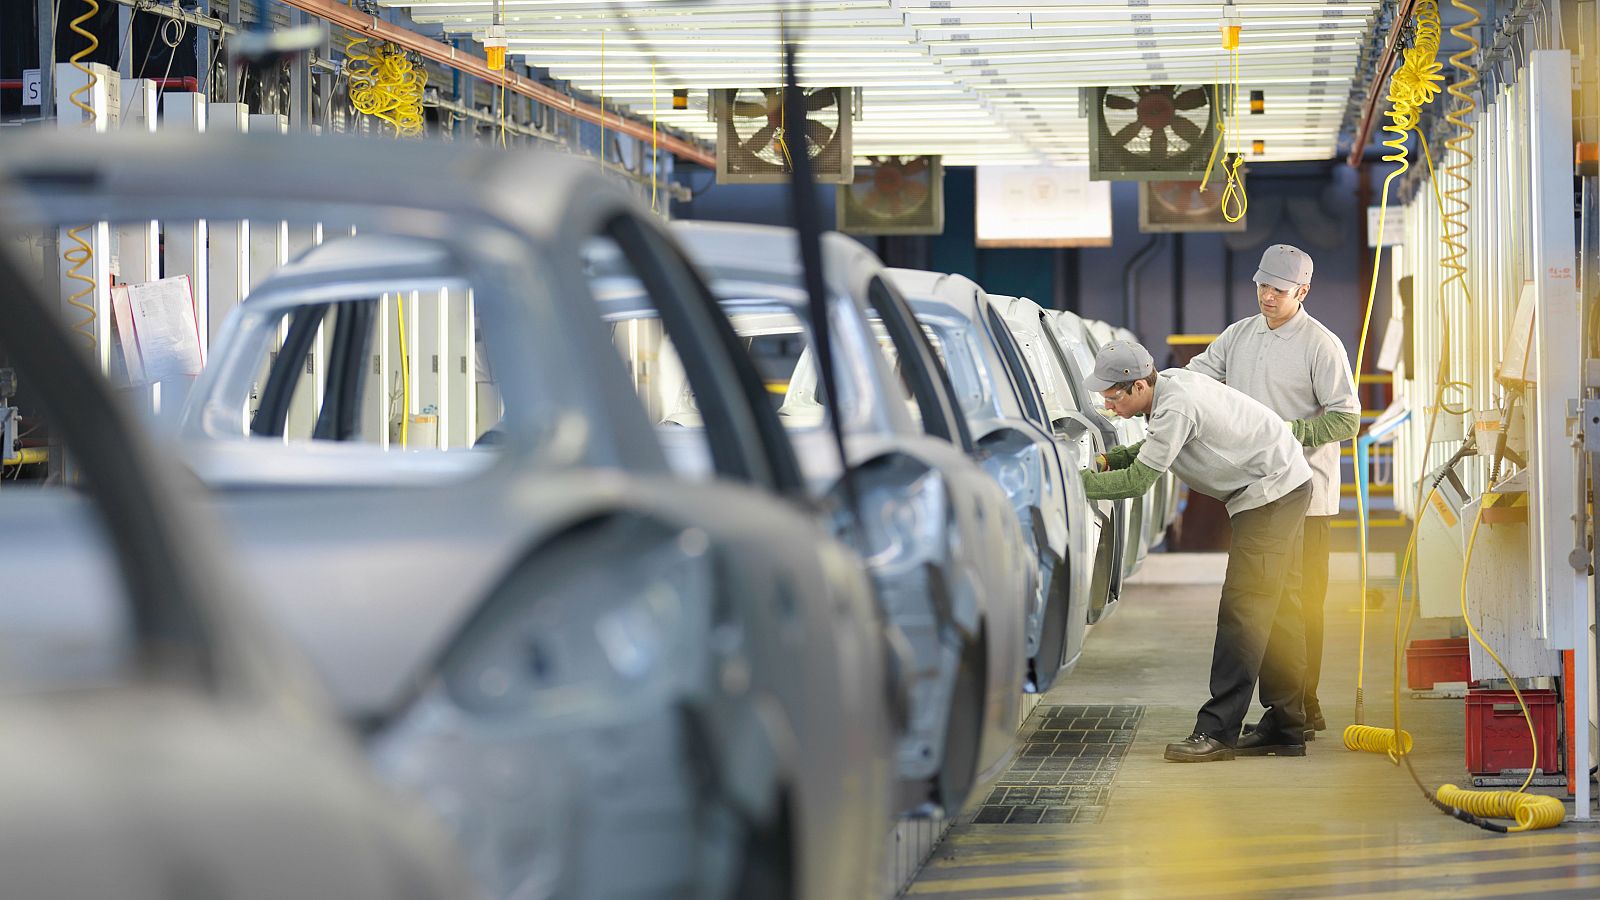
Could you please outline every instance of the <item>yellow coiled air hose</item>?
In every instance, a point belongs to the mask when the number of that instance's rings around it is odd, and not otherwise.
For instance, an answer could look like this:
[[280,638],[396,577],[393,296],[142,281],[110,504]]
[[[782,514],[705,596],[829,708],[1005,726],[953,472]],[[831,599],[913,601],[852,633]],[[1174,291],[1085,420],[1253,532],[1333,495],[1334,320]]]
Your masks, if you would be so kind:
[[1437,789],[1436,796],[1440,802],[1478,817],[1515,819],[1517,825],[1504,829],[1511,833],[1555,827],[1563,823],[1565,818],[1564,803],[1555,797],[1510,791],[1468,791],[1446,783]]
[[[96,328],[97,312],[95,305],[83,301],[95,293],[98,287],[92,268],[95,258],[93,247],[83,236],[93,226],[84,225],[66,229],[66,236],[75,245],[62,252],[62,259],[70,265],[63,276],[84,284],[83,288],[65,298],[68,304],[84,313],[83,317],[72,324],[72,331],[82,337],[91,353],[97,346]],[[85,76],[86,82],[69,94],[69,101],[84,113],[84,126],[93,129],[97,115],[92,105],[84,100],[97,87],[98,79],[93,70],[82,63],[100,46],[97,36],[82,26],[99,15],[98,0],[85,0],[85,11],[70,22],[69,29],[89,42],[70,57],[70,64]]]
[[[1430,102],[1440,91],[1442,65],[1436,60],[1442,28],[1436,0],[1418,0],[1414,10],[1415,33],[1413,46],[1404,50],[1402,67],[1394,73],[1387,96],[1390,106],[1385,114],[1389,121],[1383,127],[1392,136],[1382,143],[1391,150],[1382,159],[1399,164],[1384,180],[1372,276],[1360,338],[1355,375],[1360,378],[1381,265],[1382,240],[1391,183],[1409,169],[1407,138],[1419,121],[1421,107]],[[1349,749],[1393,753],[1395,737],[1391,734],[1385,748],[1380,735],[1365,730],[1364,719],[1364,662],[1366,635],[1368,567],[1368,512],[1365,497],[1358,491],[1359,588],[1358,599],[1361,610],[1361,633],[1358,655],[1358,677],[1355,701],[1354,724],[1346,728],[1345,743]]]
[[352,107],[359,113],[376,117],[394,127],[397,136],[406,137],[421,135],[424,123],[422,108],[427,71],[420,66],[400,47],[388,42],[369,52],[366,36],[352,32],[346,46],[346,73],[349,85],[348,94]]
[[[1241,28],[1236,17],[1230,12],[1226,14],[1221,27],[1223,49],[1228,53],[1230,88],[1226,106],[1217,119],[1217,135],[1199,189],[1202,193],[1206,190],[1218,156],[1224,149],[1228,134],[1238,132],[1237,107],[1239,92],[1239,51]],[[1225,154],[1220,168],[1227,176],[1220,207],[1223,217],[1230,223],[1240,222],[1245,216],[1248,208],[1248,196],[1238,173],[1244,156],[1236,148],[1230,165]],[[1219,84],[1214,84],[1214,95],[1220,103],[1224,95]]]
[[[1465,549],[1459,592],[1461,615],[1470,633],[1495,662],[1511,684],[1534,742],[1534,756],[1527,778],[1517,791],[1474,792],[1447,784],[1430,793],[1410,763],[1413,742],[1402,726],[1400,699],[1400,660],[1415,617],[1417,598],[1413,590],[1410,616],[1404,616],[1406,588],[1409,582],[1424,506],[1431,501],[1443,478],[1442,470],[1428,489],[1428,478],[1419,482],[1414,522],[1401,568],[1396,614],[1393,675],[1393,730],[1356,725],[1346,730],[1345,743],[1350,749],[1387,753],[1397,764],[1403,761],[1412,778],[1428,800],[1450,815],[1492,831],[1515,832],[1554,827],[1564,822],[1565,808],[1558,798],[1525,794],[1538,764],[1538,739],[1529,712],[1510,671],[1473,625],[1466,602],[1470,562],[1483,515],[1480,504]],[[1468,171],[1474,159],[1466,148],[1474,131],[1466,119],[1477,109],[1469,90],[1478,83],[1478,74],[1468,61],[1480,47],[1469,30],[1481,21],[1476,10],[1462,0],[1452,0],[1452,6],[1469,14],[1469,19],[1453,27],[1451,33],[1468,46],[1449,60],[1463,77],[1449,86],[1449,93],[1459,102],[1446,116],[1457,132],[1446,146],[1460,155],[1446,170],[1453,184],[1442,196],[1426,137],[1417,133],[1430,174],[1429,180],[1442,225],[1441,238],[1449,253],[1439,261],[1450,273],[1439,286],[1443,304],[1445,287],[1457,282],[1469,307],[1473,303],[1466,280],[1467,225],[1463,218],[1470,210]],[[1447,308],[1441,308],[1441,352],[1434,401],[1423,446],[1424,464],[1441,411],[1466,415],[1467,407],[1449,408],[1444,399],[1446,390],[1471,386],[1449,378],[1450,321]],[[1518,824],[1509,828],[1489,822],[1487,818],[1511,818]],[[1470,439],[1456,458],[1472,451]],[[1423,26],[1419,20],[1418,43],[1424,38]],[[1365,544],[1363,540],[1363,582],[1365,575]],[[1446,211],[1444,197],[1451,199],[1451,208]],[[1358,688],[1358,715],[1362,699]]]

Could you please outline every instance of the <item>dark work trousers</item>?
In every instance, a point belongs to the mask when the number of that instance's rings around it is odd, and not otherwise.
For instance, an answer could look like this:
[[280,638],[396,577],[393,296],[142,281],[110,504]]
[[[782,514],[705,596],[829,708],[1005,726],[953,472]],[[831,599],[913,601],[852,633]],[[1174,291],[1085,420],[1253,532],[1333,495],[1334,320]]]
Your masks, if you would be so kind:
[[1221,597],[1210,681],[1211,698],[1200,709],[1194,732],[1209,735],[1230,746],[1236,743],[1259,679],[1261,699],[1268,710],[1259,727],[1300,740],[1305,723],[1303,700],[1306,653],[1304,626],[1300,605],[1302,534],[1311,491],[1309,482],[1274,502],[1230,516],[1233,534]]
[[1306,648],[1306,667],[1304,701],[1307,719],[1314,718],[1322,713],[1317,692],[1322,664],[1324,633],[1324,609],[1329,579],[1330,540],[1332,516],[1308,516],[1305,521],[1303,542],[1301,594]]

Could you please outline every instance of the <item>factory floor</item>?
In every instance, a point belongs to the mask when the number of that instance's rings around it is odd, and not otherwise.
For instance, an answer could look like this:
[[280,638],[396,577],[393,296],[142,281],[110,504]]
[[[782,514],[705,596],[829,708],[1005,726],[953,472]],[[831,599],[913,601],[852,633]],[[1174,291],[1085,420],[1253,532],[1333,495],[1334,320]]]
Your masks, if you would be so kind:
[[[977,898],[1089,895],[1126,897],[1499,896],[1600,896],[1600,828],[1570,821],[1554,830],[1505,835],[1489,833],[1442,815],[1424,800],[1407,774],[1383,756],[1346,751],[1338,736],[1353,710],[1360,614],[1353,583],[1330,589],[1322,698],[1330,728],[1311,744],[1306,758],[1247,758],[1203,764],[1165,763],[1164,745],[1188,735],[1205,694],[1223,556],[1210,554],[1152,554],[1114,617],[1095,629],[1078,668],[1044,698],[1025,731],[1019,760],[997,783],[980,789],[908,891],[910,897]],[[1405,691],[1402,714],[1417,743],[1413,761],[1424,783],[1472,786],[1463,766],[1464,704],[1460,699],[1415,700]],[[1366,690],[1368,723],[1383,724],[1391,715],[1393,605],[1370,615]],[[1413,637],[1438,637],[1423,622]]]

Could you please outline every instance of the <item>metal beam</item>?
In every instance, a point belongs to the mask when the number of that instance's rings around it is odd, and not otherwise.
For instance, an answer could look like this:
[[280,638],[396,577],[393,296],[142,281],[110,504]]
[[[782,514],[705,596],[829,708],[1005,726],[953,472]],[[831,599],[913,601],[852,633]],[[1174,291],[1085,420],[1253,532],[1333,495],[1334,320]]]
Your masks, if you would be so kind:
[[[650,124],[620,116],[512,72],[491,70],[485,58],[464,52],[333,0],[279,0],[284,4],[314,15],[331,23],[406,48],[443,65],[522,95],[567,114],[639,140],[652,141],[652,132]],[[715,164],[715,154],[675,135],[658,134],[661,149],[683,159],[712,168]]]

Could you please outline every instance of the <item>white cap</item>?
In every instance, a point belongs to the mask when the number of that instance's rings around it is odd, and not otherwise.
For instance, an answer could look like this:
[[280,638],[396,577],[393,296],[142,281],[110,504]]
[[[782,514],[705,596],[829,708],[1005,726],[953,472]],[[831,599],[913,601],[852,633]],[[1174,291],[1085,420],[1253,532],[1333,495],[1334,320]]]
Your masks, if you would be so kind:
[[1103,392],[1116,385],[1147,377],[1155,372],[1153,360],[1146,348],[1135,342],[1119,340],[1106,343],[1096,355],[1094,370],[1085,376],[1085,383],[1090,391]]
[[1302,284],[1308,284],[1312,279],[1313,265],[1310,256],[1298,248],[1284,244],[1275,244],[1266,249],[1253,279],[1257,284],[1264,284],[1282,290],[1290,290]]

